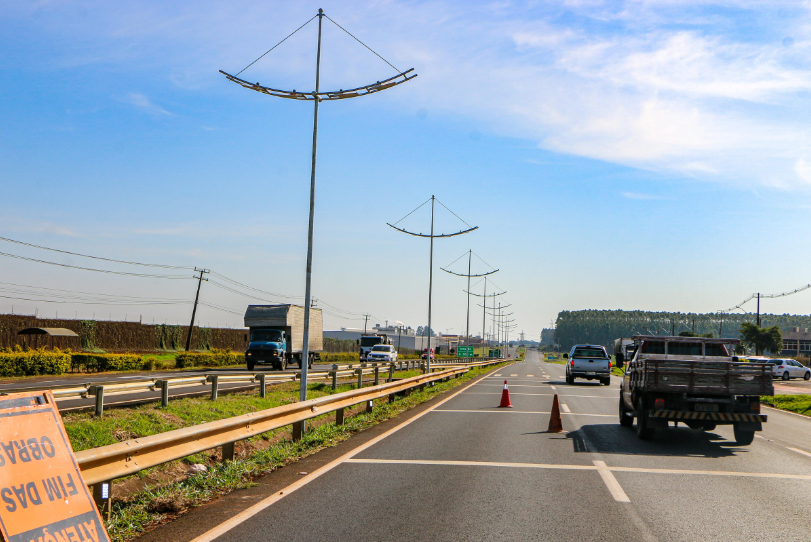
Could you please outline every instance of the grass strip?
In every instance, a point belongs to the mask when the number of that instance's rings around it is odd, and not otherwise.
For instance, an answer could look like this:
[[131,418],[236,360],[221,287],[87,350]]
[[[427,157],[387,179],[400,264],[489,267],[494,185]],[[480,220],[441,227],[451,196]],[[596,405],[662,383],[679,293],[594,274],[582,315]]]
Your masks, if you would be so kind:
[[808,416],[811,416],[811,395],[799,394],[786,395],[761,396],[761,403],[775,408]]
[[[132,493],[121,500],[114,500],[111,518],[107,526],[112,541],[121,542],[133,539],[149,528],[177,517],[192,507],[198,506],[234,490],[251,486],[255,478],[327,447],[336,445],[354,434],[395,416],[463,383],[503,365],[473,369],[456,379],[440,383],[389,403],[385,399],[379,400],[371,414],[363,412],[347,418],[341,427],[333,424],[334,412],[309,420],[308,433],[299,441],[293,443],[289,426],[237,443],[237,459],[225,464],[219,462],[218,450],[205,452],[141,472],[129,478],[144,478],[167,473],[184,473],[190,464],[204,463],[209,471],[175,479]],[[182,399],[171,402],[165,409],[155,405],[144,405],[136,408],[111,410],[100,420],[87,413],[68,414],[63,419],[75,451],[188,426],[291,403],[297,400],[297,384],[291,383],[269,389],[266,398],[262,399],[255,395],[237,394],[220,397],[217,402],[199,398]],[[349,385],[340,386],[335,393],[328,384],[319,383],[308,387],[308,399],[349,390]],[[396,376],[408,377],[409,373]]]

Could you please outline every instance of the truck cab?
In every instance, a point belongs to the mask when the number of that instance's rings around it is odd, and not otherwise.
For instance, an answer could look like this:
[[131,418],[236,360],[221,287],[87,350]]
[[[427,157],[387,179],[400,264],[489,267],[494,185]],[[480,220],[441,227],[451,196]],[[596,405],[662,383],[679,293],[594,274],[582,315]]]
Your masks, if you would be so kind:
[[245,355],[248,369],[253,370],[256,364],[270,364],[282,370],[287,368],[288,355],[287,350],[287,336],[284,330],[273,328],[252,328],[250,331],[250,341]]

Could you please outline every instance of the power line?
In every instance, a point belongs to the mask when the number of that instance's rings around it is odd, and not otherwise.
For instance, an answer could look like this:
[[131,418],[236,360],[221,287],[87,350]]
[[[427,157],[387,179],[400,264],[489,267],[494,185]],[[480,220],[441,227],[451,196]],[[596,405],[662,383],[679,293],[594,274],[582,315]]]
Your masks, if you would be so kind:
[[173,279],[189,279],[194,277],[183,275],[159,275],[118,271],[104,270],[71,265],[48,261],[0,252],[0,256],[10,257],[11,258],[47,264],[62,267],[110,274],[148,278]]
[[38,245],[11,239],[10,238],[0,237],[0,241],[4,241],[34,248],[56,252],[76,256],[116,263],[170,269],[178,269],[193,270],[195,267],[175,266],[127,261],[108,258],[89,255],[62,250]]

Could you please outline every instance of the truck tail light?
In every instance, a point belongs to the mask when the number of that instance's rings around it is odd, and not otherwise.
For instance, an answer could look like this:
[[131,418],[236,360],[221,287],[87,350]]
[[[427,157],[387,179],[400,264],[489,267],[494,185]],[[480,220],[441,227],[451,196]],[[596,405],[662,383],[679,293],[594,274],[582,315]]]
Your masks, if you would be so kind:
[[574,361],[573,358],[570,362],[570,366],[572,366],[573,368],[574,364]]
[[663,410],[665,405],[665,401],[661,398],[657,398],[654,402],[654,409],[659,410]]
[[610,361],[609,360],[608,365],[609,370],[611,370],[612,366],[612,362]]

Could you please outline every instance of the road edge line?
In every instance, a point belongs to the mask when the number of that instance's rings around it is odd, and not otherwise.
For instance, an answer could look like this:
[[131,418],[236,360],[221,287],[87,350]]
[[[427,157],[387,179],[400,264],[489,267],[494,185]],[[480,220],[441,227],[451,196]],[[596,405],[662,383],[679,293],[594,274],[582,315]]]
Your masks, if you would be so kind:
[[290,494],[303,487],[365,450],[412,423],[456,396],[486,375],[483,376],[469,383],[449,396],[422,412],[417,414],[382,434],[370,440],[338,458],[314,471],[309,475],[266,498],[199,536],[189,542],[210,542],[251,518]]

